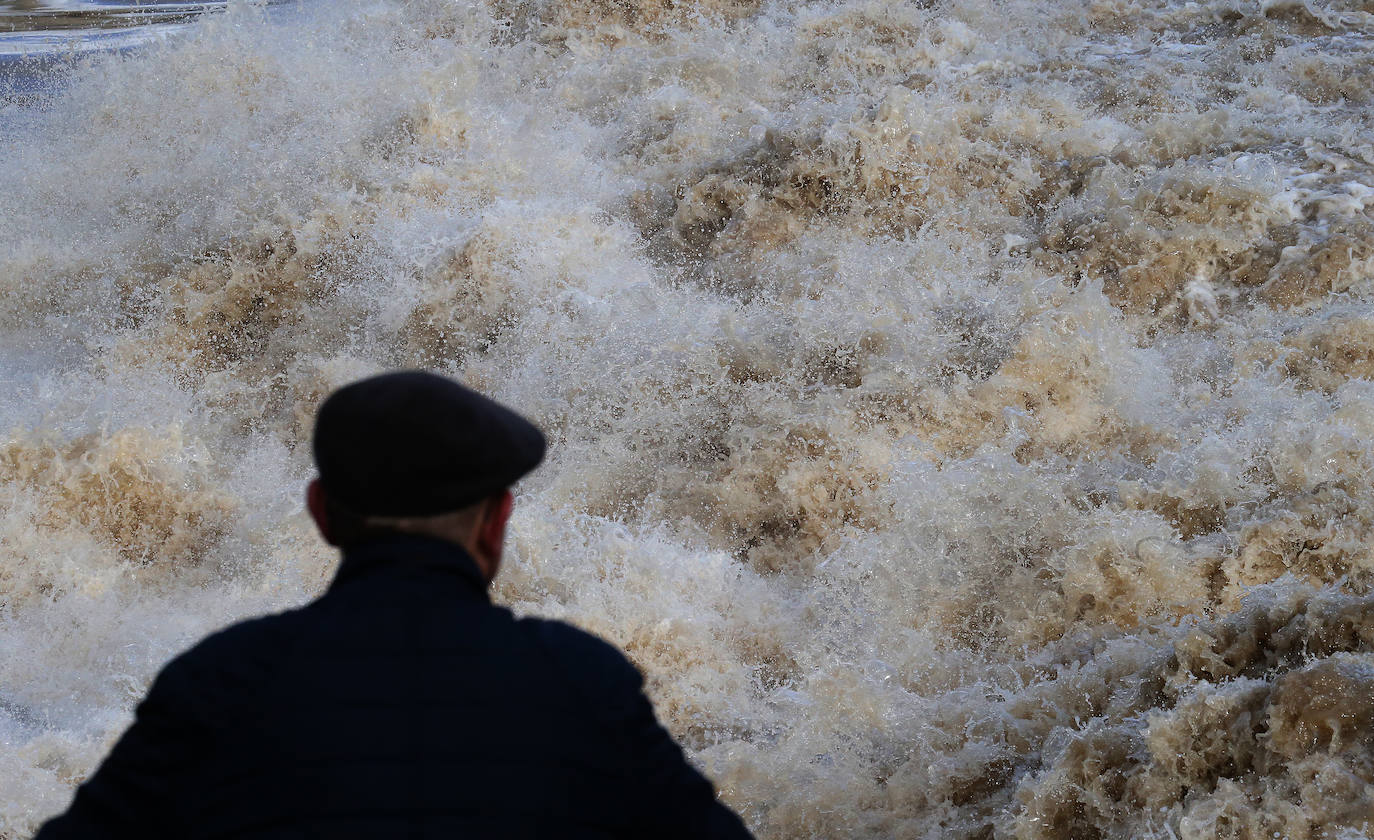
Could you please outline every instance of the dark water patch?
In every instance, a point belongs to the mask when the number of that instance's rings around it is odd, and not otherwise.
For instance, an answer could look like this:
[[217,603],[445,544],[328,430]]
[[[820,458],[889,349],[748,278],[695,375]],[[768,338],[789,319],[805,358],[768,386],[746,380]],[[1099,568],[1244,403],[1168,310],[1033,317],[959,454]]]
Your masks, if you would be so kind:
[[[102,0],[74,0],[59,2],[48,0],[0,0],[0,61],[11,62],[17,59],[48,58],[69,58],[86,53],[135,48],[160,40],[211,13],[223,12],[228,6],[227,0],[207,0],[203,2],[179,2],[156,0],[149,2],[106,2]],[[290,4],[290,0],[266,0],[255,5],[274,7]]]
[[0,714],[7,716],[18,725],[26,729],[36,729],[45,724],[44,718],[30,708],[8,698],[0,696]]
[[226,7],[226,2],[91,2],[54,3],[43,0],[0,0],[0,32],[83,31],[187,22],[207,12],[220,10]]
[[225,2],[88,2],[50,2],[46,0],[0,0],[0,135],[14,129],[24,118],[12,109],[38,110],[60,89],[68,72],[88,56],[132,51],[166,39],[184,29],[203,14],[224,10]]

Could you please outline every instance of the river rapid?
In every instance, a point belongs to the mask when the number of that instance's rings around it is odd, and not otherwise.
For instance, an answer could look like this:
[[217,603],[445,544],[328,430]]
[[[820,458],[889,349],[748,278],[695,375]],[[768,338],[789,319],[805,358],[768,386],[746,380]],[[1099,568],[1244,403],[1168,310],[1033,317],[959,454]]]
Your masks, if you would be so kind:
[[530,415],[550,436],[549,461],[521,485],[497,599],[520,613],[564,618],[619,643],[644,671],[660,717],[761,838],[1374,838],[1374,6],[1369,0],[989,0],[758,2],[754,0],[338,0],[284,18],[242,1],[135,51],[73,58],[43,84],[0,98],[0,521],[0,839],[26,838],[101,760],[162,663],[215,627],[308,600],[328,582],[335,560],[302,511],[313,410],[331,388],[388,367],[426,367],[456,376]]

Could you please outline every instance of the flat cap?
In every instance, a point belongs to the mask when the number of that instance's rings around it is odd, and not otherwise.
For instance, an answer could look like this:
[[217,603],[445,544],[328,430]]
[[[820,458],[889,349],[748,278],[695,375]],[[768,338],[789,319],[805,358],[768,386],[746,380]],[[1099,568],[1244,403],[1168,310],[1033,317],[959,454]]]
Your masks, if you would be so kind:
[[510,409],[450,379],[422,371],[403,371],[379,375],[347,385],[326,398],[317,415],[313,443],[321,483],[330,499],[364,516],[429,516],[461,509],[509,486],[539,464],[546,450],[545,438],[536,426]]

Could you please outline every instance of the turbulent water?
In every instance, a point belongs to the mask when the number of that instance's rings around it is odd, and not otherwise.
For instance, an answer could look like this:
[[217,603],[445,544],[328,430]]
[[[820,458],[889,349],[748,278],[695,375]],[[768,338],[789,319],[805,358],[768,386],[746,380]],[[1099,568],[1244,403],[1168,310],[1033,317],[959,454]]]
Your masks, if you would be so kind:
[[761,838],[1374,838],[1374,5],[1368,0],[987,0],[766,2],[641,0],[340,1],[283,20],[243,2],[136,53],[84,59],[34,93],[0,104],[0,430],[0,838],[26,838],[103,756],[161,663],[216,626],[311,598],[335,563],[301,512],[312,411],[331,388],[380,369],[418,365],[454,374],[534,417],[551,437],[550,460],[521,486],[498,599],[520,612],[562,617],[614,640],[643,668],[660,716]]

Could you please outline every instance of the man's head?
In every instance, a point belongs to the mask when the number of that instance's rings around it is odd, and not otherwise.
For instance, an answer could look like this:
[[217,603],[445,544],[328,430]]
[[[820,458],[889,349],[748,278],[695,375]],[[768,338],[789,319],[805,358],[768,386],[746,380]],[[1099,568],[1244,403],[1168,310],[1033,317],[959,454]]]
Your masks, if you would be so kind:
[[348,385],[328,397],[317,414],[313,446],[320,477],[310,485],[307,500],[310,511],[327,541],[342,547],[386,533],[414,533],[442,538],[466,547],[490,579],[495,574],[511,504],[508,487],[543,460],[545,438],[533,424],[503,406],[451,380],[425,372],[407,371],[380,375]]

